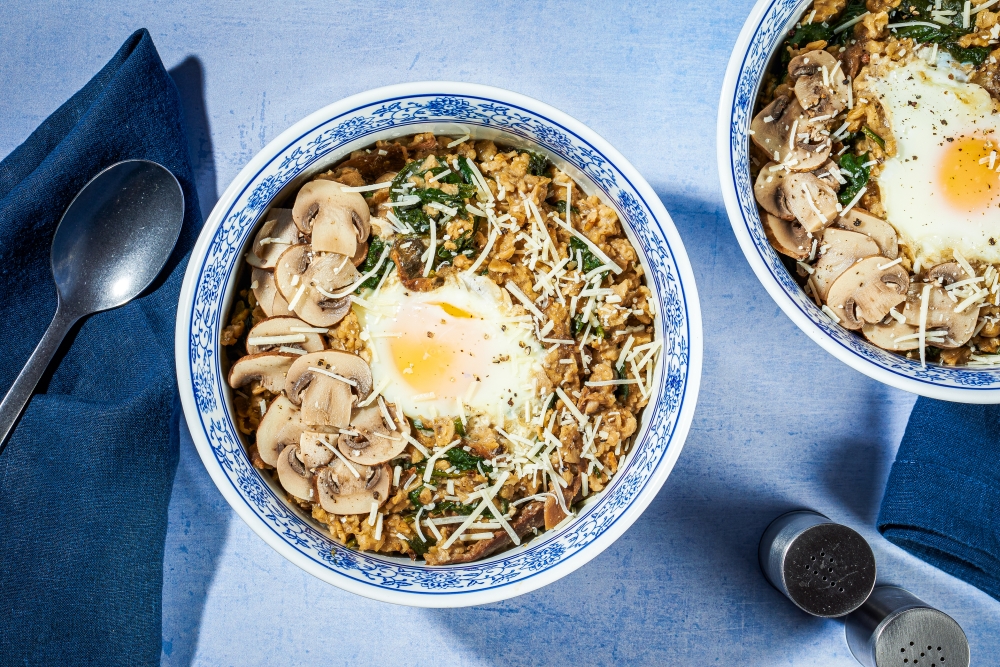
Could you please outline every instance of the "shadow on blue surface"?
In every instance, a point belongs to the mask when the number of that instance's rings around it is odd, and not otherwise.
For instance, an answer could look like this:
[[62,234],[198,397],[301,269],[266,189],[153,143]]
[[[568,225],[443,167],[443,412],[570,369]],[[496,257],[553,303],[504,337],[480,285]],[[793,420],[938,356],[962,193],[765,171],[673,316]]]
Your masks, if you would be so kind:
[[[168,532],[165,563],[180,564],[164,571],[164,607],[177,610],[164,619],[162,657],[177,665],[189,665],[194,661],[205,604],[227,537],[231,511],[217,490],[199,458],[181,415],[180,459],[175,479],[169,514],[170,525],[183,527]],[[210,212],[218,197],[211,133],[205,102],[205,84],[202,64],[196,57],[190,56],[169,71],[178,89],[184,110],[189,150],[202,212]]]

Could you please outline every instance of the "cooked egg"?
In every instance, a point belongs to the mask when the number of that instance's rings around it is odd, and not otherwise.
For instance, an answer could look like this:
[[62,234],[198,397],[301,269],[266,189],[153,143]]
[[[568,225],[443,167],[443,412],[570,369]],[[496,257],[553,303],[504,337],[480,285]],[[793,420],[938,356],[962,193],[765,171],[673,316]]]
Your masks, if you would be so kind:
[[464,413],[489,415],[494,423],[518,414],[538,384],[544,352],[527,317],[517,314],[499,288],[486,277],[450,277],[442,287],[429,292],[415,292],[404,287],[393,274],[380,290],[355,306],[372,356],[371,367],[375,387],[383,387],[381,392],[387,402],[397,404],[408,417],[458,416]]
[[898,231],[903,242],[923,266],[951,259],[956,249],[968,260],[1000,261],[1000,151],[1000,117],[988,92],[978,85],[965,81],[965,74],[943,57],[936,68],[919,58],[891,71],[874,84],[897,142],[897,154],[886,160],[878,181],[888,220]]

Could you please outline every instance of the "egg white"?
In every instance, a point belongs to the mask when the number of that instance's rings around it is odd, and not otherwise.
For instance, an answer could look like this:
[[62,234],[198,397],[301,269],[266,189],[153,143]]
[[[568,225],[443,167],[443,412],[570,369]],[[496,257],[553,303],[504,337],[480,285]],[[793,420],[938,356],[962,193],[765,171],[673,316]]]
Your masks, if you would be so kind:
[[538,387],[538,380],[545,374],[540,363],[545,353],[524,313],[519,315],[497,285],[484,276],[466,277],[451,275],[442,287],[429,292],[416,292],[405,288],[393,273],[377,293],[370,294],[354,306],[363,329],[362,336],[372,354],[371,368],[375,387],[385,386],[381,392],[387,402],[395,404],[409,417],[433,418],[438,416],[487,415],[494,424],[518,416],[524,403]]
[[965,73],[944,56],[934,67],[920,57],[892,70],[875,81],[873,86],[886,113],[897,143],[897,154],[885,160],[878,182],[888,221],[899,233],[903,244],[909,248],[916,261],[925,266],[952,259],[956,249],[969,261],[1000,262],[1000,172],[1000,154],[992,168],[979,162],[994,150],[1000,153],[1000,121],[995,104],[986,89],[965,80]]

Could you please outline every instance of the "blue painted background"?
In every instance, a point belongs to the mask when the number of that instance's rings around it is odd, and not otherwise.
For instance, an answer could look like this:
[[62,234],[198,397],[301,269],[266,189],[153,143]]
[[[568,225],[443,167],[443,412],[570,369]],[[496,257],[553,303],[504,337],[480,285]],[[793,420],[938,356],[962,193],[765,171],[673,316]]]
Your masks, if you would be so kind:
[[914,398],[869,380],[826,355],[787,320],[760,286],[742,257],[724,212],[714,158],[717,99],[729,51],[752,4],[749,0],[644,3],[572,2],[511,3],[234,1],[199,2],[6,0],[0,7],[0,153],[4,156],[99,69],[134,29],[147,26],[184,96],[203,210],[210,211],[219,193],[255,153],[288,125],[333,100],[377,86],[413,80],[446,79],[497,85],[543,100],[581,120],[619,149],[648,180],[671,213],[687,246],[701,293],[705,332],[704,378],[692,432],[673,474],[643,517],[610,549],[564,580],[517,599],[469,610],[421,610],[385,605],[351,595],[311,578],[274,553],[233,514],[207,476],[188,437],[184,438],[171,507],[165,567],[163,665],[438,664],[468,666],[545,665],[856,665],[845,644],[842,622],[805,617],[763,581],[756,562],[757,538],[771,518],[788,509],[809,506],[859,530],[874,544],[882,582],[900,584],[954,616],[969,634],[974,661],[988,665],[1000,651],[1000,603],[885,543],[872,528],[886,475]]

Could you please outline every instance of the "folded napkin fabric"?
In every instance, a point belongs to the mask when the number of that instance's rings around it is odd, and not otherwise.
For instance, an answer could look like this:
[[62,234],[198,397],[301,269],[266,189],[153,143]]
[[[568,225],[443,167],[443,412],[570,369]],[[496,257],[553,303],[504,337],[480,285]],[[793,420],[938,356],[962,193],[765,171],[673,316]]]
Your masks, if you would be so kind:
[[159,279],[140,298],[121,308],[89,317],[72,331],[0,458],[0,665],[154,665],[160,661],[162,564],[168,502],[177,461],[176,388],[173,354],[175,311],[186,258],[201,223],[178,93],[145,29],[129,38],[110,62],[82,89],[43,122],[31,136],[0,163],[0,337],[0,392],[9,388],[55,313],[56,297],[49,261],[50,241],[61,216],[77,192],[102,169],[123,159],[146,158],[167,166],[180,181],[186,202],[184,225],[178,245]]
[[1000,406],[969,405],[919,398],[914,407],[889,477],[876,527],[887,539],[929,563],[977,587],[1000,601]]

